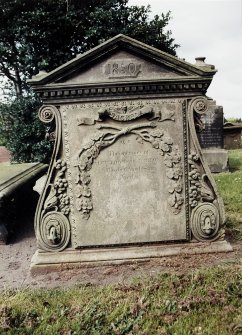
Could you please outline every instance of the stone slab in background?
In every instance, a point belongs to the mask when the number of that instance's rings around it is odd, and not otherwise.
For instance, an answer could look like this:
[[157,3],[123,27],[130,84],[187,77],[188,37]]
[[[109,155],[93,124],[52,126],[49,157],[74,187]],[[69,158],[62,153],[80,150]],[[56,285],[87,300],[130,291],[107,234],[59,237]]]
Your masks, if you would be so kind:
[[203,154],[206,161],[212,173],[217,173],[224,172],[228,171],[229,168],[228,163],[228,151],[224,149],[215,148],[213,149],[203,149]]
[[15,203],[16,198],[20,199],[20,197],[24,200],[27,196],[28,188],[32,190],[33,185],[32,184],[46,171],[48,166],[46,164],[38,163],[34,163],[12,164],[9,161],[4,163],[0,163],[0,244],[6,244],[10,231],[13,227],[17,218],[16,206],[19,206]]
[[198,137],[204,156],[209,167],[211,172],[215,173],[224,172],[228,170],[228,152],[224,148],[224,135],[223,122],[224,124],[223,107],[221,106],[217,106],[215,101],[211,100],[209,106],[207,113],[200,116],[200,122],[197,129],[197,133]]
[[224,124],[223,110],[222,106],[217,106],[215,101],[211,101],[208,110],[206,114],[201,115],[200,119],[202,124],[201,123],[201,127],[198,132],[198,138],[202,149],[223,148],[223,122]]

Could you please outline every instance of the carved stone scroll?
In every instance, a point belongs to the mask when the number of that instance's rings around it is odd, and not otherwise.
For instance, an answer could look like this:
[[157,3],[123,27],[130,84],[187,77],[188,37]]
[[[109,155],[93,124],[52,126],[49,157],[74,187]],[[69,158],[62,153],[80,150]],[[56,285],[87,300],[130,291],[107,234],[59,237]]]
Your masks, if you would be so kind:
[[65,162],[57,158],[61,144],[61,120],[58,109],[53,106],[43,106],[39,111],[39,117],[42,122],[51,123],[55,120],[56,127],[55,131],[56,135],[54,148],[46,182],[43,192],[40,197],[36,212],[35,221],[35,228],[38,245],[42,249],[48,251],[61,251],[68,245],[70,238],[70,224],[68,218],[69,210],[69,197],[67,194],[67,190],[68,184],[65,175],[67,167]]
[[66,248],[69,242],[70,238],[70,225],[68,219],[61,212],[51,211],[44,215],[40,226],[38,231],[39,235],[39,245],[43,250],[50,251],[60,251]]
[[193,235],[197,240],[203,242],[207,241],[211,241],[219,239],[223,235],[224,231],[223,230],[219,231],[220,227],[219,218],[219,213],[217,207],[211,203],[206,202],[199,205],[193,210],[191,218],[191,227]]
[[223,235],[223,229],[221,228],[224,222],[224,209],[222,201],[218,193],[216,185],[207,164],[204,160],[198,140],[196,132],[197,120],[197,116],[204,113],[208,110],[208,102],[206,98],[202,97],[198,97],[190,101],[189,110],[189,124],[192,142],[191,145],[191,151],[188,159],[189,165],[189,202],[191,209],[191,225],[193,236],[199,241],[203,241],[221,239]]

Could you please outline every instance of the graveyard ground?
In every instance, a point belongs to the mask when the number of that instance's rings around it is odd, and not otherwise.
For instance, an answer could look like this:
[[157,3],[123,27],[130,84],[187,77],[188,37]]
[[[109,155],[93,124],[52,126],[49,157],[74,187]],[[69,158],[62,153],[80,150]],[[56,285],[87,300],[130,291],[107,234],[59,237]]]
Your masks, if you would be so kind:
[[0,334],[7,334],[80,335],[128,334],[153,335],[229,335],[242,333],[242,194],[242,150],[231,150],[230,157],[231,172],[218,174],[215,178],[224,201],[226,210],[226,234],[234,248],[234,252],[189,256],[182,256],[163,258],[148,262],[129,265],[86,268],[64,272],[44,274],[34,277],[29,274],[30,259],[36,247],[33,229],[33,211],[27,218],[24,211],[9,246],[0,246]]

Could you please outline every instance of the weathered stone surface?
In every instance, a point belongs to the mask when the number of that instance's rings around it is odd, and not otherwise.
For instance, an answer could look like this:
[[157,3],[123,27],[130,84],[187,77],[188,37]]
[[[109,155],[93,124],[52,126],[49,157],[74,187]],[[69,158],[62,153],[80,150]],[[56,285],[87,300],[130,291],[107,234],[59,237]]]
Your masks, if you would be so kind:
[[115,253],[118,260],[124,257],[122,246],[128,246],[177,241],[188,242],[195,239],[199,243],[223,239],[223,232],[221,228],[224,218],[223,205],[210,172],[204,160],[195,129],[209,110],[211,103],[204,95],[216,71],[213,66],[198,67],[187,63],[122,35],[120,35],[87,53],[80,56],[48,74],[35,77],[31,83],[44,102],[39,112],[41,121],[53,124],[54,119],[56,126],[55,133],[56,142],[46,183],[37,209],[35,226],[39,249],[47,255],[58,251],[62,262],[61,254],[65,256],[63,261],[68,263],[69,250],[77,254],[76,249],[101,248],[115,246],[121,251]]
[[[185,183],[183,170],[184,160],[182,156],[186,139],[183,135],[183,115],[182,101],[174,100],[149,99],[136,102],[131,100],[119,102],[101,103],[85,103],[78,105],[63,106],[60,110],[64,123],[65,142],[64,149],[66,156],[70,157],[70,177],[68,181],[71,186],[72,192],[71,196],[74,200],[73,211],[76,222],[73,242],[74,246],[119,244],[156,241],[183,240],[188,238],[187,233],[185,208],[184,203],[185,193],[184,189]],[[106,120],[96,122],[92,125],[86,125],[83,120],[98,120],[100,113],[110,113]],[[144,117],[130,119],[138,113],[144,113]],[[177,191],[171,192],[172,187],[177,187]],[[123,118],[128,120],[119,122],[118,118]]]
[[202,150],[205,159],[210,168],[211,172],[216,173],[224,172],[228,171],[228,151],[224,149],[214,148],[216,149],[203,149],[203,152]]
[[156,258],[179,255],[186,255],[205,254],[217,252],[229,252],[233,250],[230,244],[226,241],[218,241],[211,243],[187,243],[179,244],[175,243],[171,244],[148,245],[127,247],[90,249],[78,250],[73,251],[67,249],[61,253],[54,252],[50,254],[49,253],[37,251],[31,261],[31,272],[33,275],[48,271],[54,271],[73,268],[88,267],[99,266],[113,264],[127,264],[147,261],[151,258]]

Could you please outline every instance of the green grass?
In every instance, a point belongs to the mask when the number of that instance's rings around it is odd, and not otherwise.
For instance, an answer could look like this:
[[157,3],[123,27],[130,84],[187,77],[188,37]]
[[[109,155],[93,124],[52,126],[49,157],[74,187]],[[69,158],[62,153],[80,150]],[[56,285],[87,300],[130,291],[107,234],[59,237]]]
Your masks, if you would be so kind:
[[242,274],[232,266],[216,267],[212,270],[198,270],[188,274],[162,274],[154,278],[149,277],[137,279],[128,285],[120,284],[104,287],[90,287],[80,286],[72,289],[32,290],[11,291],[3,292],[0,297],[0,334],[42,334],[47,335],[72,334],[85,335],[126,334],[155,335],[159,334],[180,335],[196,335],[203,334],[220,335],[241,334],[242,326]]
[[229,158],[230,172],[214,175],[220,194],[224,202],[226,215],[226,226],[235,238],[242,239],[242,149],[235,150],[229,150]]
[[242,149],[237,149],[233,150],[229,150],[229,163],[230,169],[231,171],[238,170],[242,170]]

